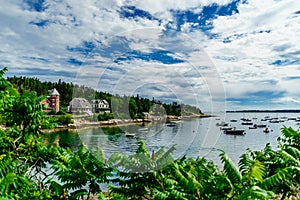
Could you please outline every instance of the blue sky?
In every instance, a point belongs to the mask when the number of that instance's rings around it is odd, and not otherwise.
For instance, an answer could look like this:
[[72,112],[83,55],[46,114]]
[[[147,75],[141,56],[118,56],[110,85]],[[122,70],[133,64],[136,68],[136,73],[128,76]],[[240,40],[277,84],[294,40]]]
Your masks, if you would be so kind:
[[37,77],[42,80],[53,81],[60,79],[93,87],[98,90],[123,95],[134,95],[138,93],[142,96],[168,102],[177,101],[199,106],[203,111],[213,111],[244,109],[300,109],[300,91],[298,87],[300,80],[300,2],[293,0],[241,0],[181,1],[169,0],[159,1],[147,0],[139,1],[117,0],[14,0],[2,1],[0,9],[0,65],[9,67],[9,75]]

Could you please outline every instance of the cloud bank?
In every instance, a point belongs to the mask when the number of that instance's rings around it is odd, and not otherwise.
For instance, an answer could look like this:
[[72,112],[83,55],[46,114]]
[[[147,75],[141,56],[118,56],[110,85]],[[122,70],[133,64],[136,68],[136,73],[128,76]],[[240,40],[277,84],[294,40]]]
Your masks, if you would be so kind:
[[168,102],[177,101],[196,105],[205,111],[214,111],[228,109],[281,109],[298,108],[300,102],[298,86],[300,74],[299,68],[300,64],[299,29],[300,2],[290,0],[284,1],[269,0],[265,1],[254,0],[176,1],[168,0],[164,1],[90,0],[49,0],[21,1],[14,0],[2,2],[0,9],[1,26],[0,35],[0,65],[9,67],[8,75],[33,76],[45,80],[56,81],[60,79],[93,87],[99,90],[120,94],[133,95],[137,93],[145,97],[161,99]]

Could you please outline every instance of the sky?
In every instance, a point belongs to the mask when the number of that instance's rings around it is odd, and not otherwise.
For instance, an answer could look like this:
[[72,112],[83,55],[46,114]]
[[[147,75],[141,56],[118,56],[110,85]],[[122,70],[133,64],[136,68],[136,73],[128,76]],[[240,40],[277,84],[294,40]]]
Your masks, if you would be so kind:
[[168,0],[144,0],[138,1],[126,0],[0,0],[0,67],[9,67],[6,76],[23,76],[36,77],[43,81],[56,81],[61,80],[85,85],[101,91],[123,95],[139,95],[145,97],[158,99],[164,102],[177,102],[195,105],[203,111],[210,112],[247,109],[300,109],[300,36],[300,1],[292,0],[209,0],[205,1],[195,0],[182,1]]

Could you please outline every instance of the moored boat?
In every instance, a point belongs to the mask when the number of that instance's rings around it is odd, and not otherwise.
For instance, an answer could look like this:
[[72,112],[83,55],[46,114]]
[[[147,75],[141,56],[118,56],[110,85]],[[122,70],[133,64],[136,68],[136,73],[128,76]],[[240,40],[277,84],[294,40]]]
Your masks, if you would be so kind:
[[245,122],[240,123],[243,125],[253,125],[253,123],[249,121],[245,121]]
[[126,132],[125,135],[127,137],[135,137],[136,135],[134,133],[130,133]]
[[177,123],[175,122],[169,122],[165,124],[167,125],[166,126],[172,127],[176,126]]
[[265,133],[269,133],[271,131],[267,128],[266,128],[262,131]]
[[149,129],[146,127],[142,128],[139,128],[138,131],[143,132],[147,132]]
[[255,123],[254,125],[249,127],[249,129],[257,129],[257,125]]
[[269,123],[279,123],[280,121],[276,118],[274,118],[270,120]]
[[228,126],[228,123],[224,122],[220,122],[222,123],[216,123],[216,126]]
[[262,124],[258,124],[257,127],[260,128],[264,128],[268,125]]
[[232,130],[234,128],[232,127],[220,127],[220,130]]
[[246,135],[245,130],[239,129],[234,129],[230,130],[224,130],[225,135],[226,134],[235,135],[245,135],[245,133]]

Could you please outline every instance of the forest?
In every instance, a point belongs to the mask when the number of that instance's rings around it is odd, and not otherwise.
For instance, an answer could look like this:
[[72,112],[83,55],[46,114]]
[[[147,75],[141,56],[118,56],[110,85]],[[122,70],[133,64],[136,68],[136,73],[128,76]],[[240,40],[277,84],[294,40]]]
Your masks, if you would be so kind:
[[8,122],[12,126],[0,128],[0,200],[21,199],[131,199],[184,199],[188,200],[195,199],[300,199],[300,132],[286,126],[281,128],[282,134],[278,139],[278,147],[274,150],[268,143],[261,151],[253,151],[249,149],[241,155],[238,164],[234,163],[221,149],[219,157],[222,163],[221,169],[213,162],[200,157],[193,159],[186,156],[176,159],[172,159],[172,153],[176,147],[168,149],[161,148],[154,152],[149,152],[145,143],[137,138],[139,145],[134,155],[123,155],[116,153],[107,158],[101,148],[90,151],[83,144],[77,149],[63,148],[57,143],[45,140],[45,135],[40,128],[44,123],[49,123],[42,111],[41,99],[36,92],[25,91],[21,94],[14,85],[3,77],[7,69],[5,68],[0,71],[0,115],[3,122]]
[[162,105],[167,115],[173,115],[177,116],[195,114],[202,114],[201,110],[197,107],[186,104],[180,104],[177,102],[168,103],[162,102],[153,98],[151,100],[147,98],[140,97],[138,93],[136,96],[121,96],[117,94],[110,94],[106,92],[97,91],[89,87],[84,86],[71,83],[67,83],[59,79],[58,82],[51,82],[47,81],[43,82],[37,78],[23,77],[7,77],[7,81],[9,81],[17,90],[21,94],[32,91],[36,91],[37,96],[48,95],[48,91],[54,88],[56,88],[60,94],[60,104],[61,110],[65,111],[73,97],[82,97],[88,100],[97,99],[104,99],[108,101],[111,107],[113,102],[114,108],[112,111],[114,116],[123,118],[126,112],[122,109],[129,107],[129,114],[132,119],[137,118],[143,118],[143,112],[149,112],[154,105]]

